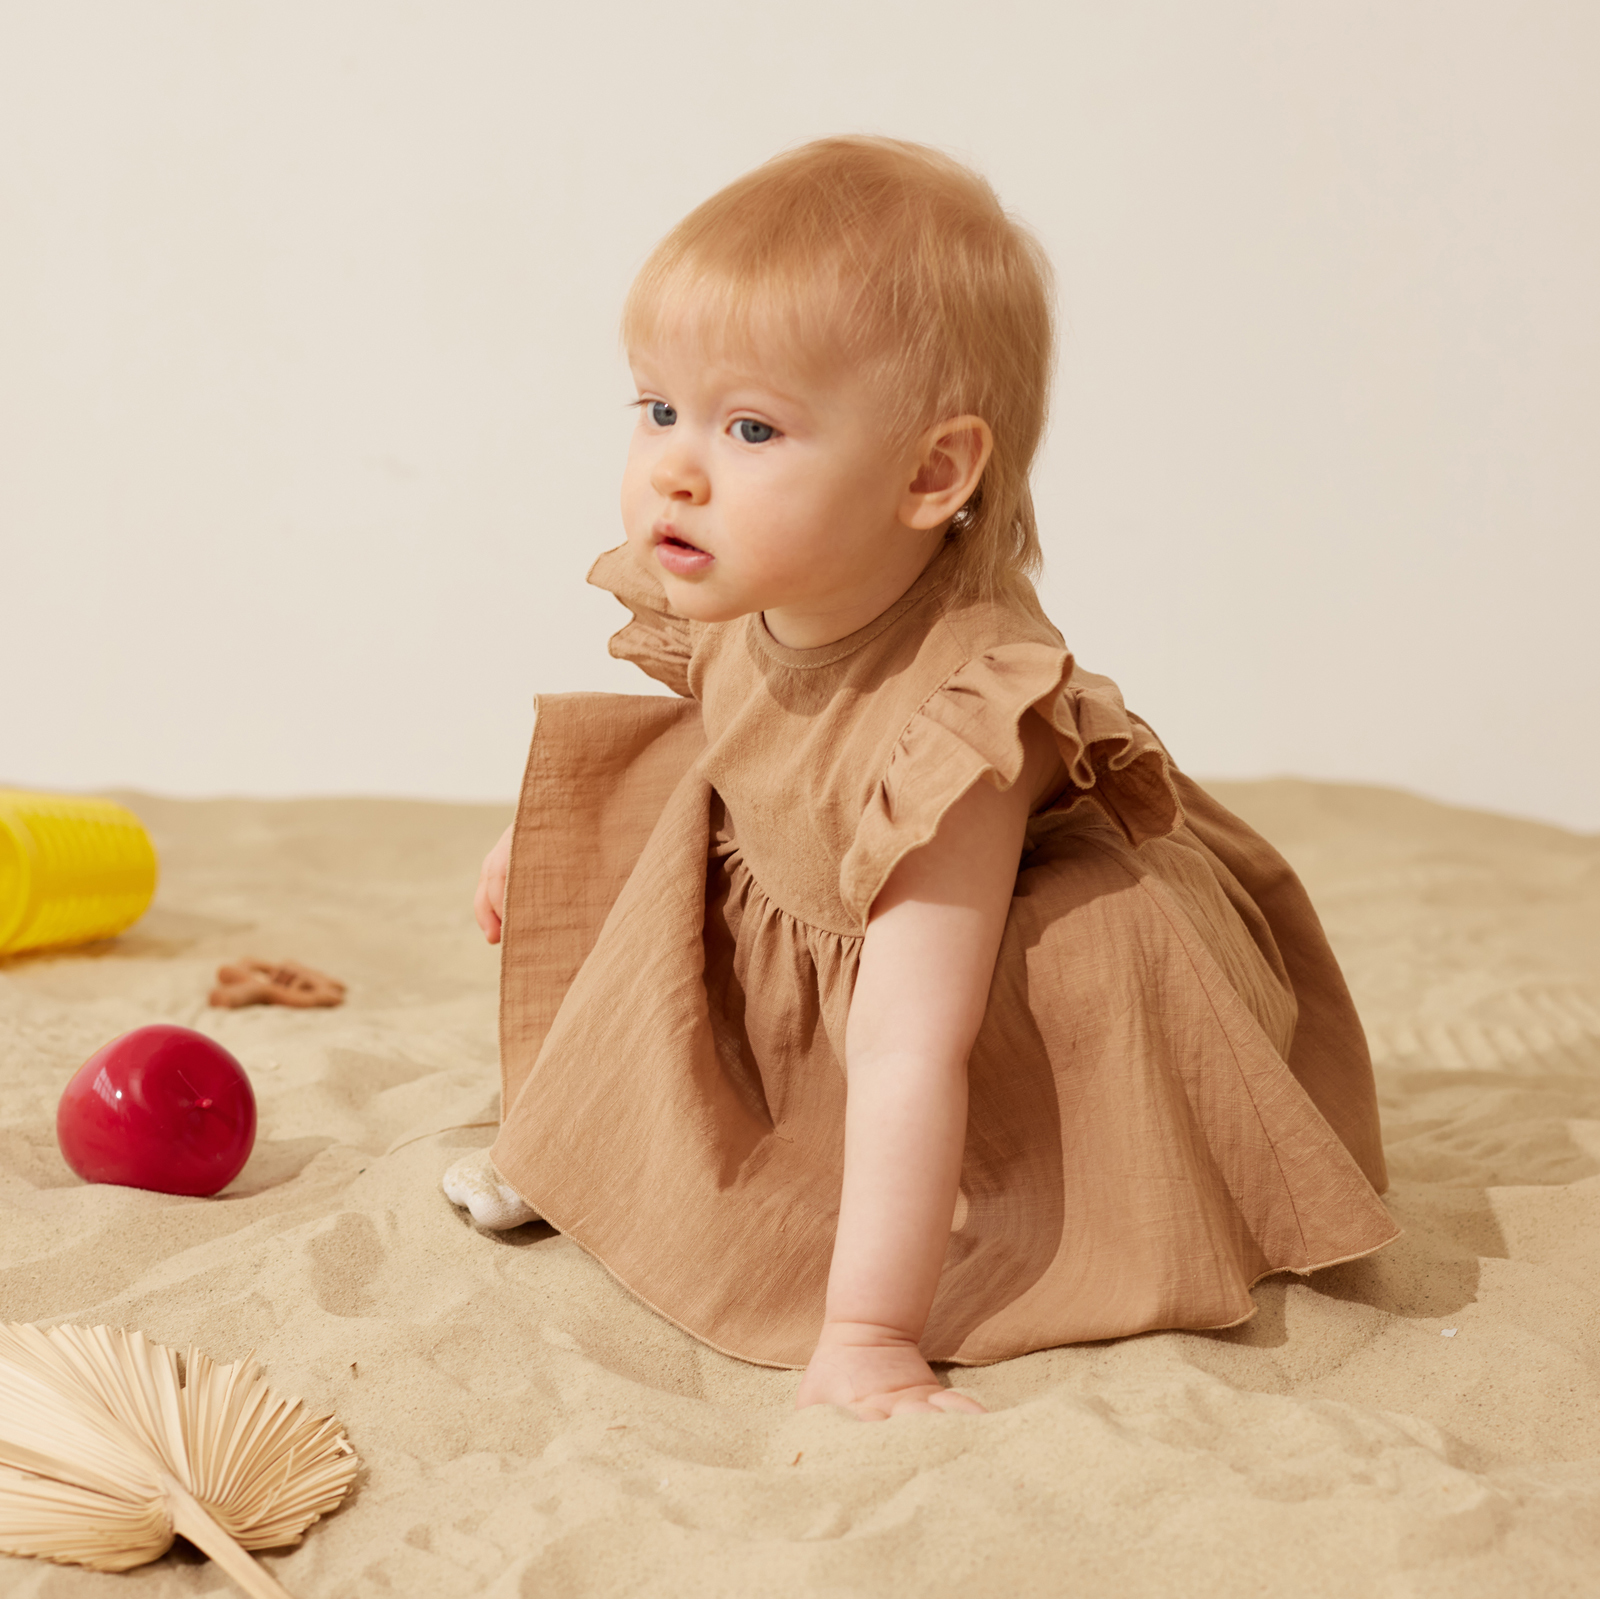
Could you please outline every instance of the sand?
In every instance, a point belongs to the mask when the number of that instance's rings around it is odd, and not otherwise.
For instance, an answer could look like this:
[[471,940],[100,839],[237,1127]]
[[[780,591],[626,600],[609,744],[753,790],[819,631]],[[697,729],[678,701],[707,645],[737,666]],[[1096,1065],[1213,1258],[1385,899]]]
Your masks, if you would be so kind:
[[[152,913],[123,939],[84,952],[0,962],[0,1314],[9,1320],[121,1323],[225,1359],[256,1351],[274,1385],[337,1412],[365,1463],[346,1507],[268,1565],[294,1595],[822,1594],[1591,1594],[1600,1589],[1600,840],[1369,789],[1287,782],[1214,786],[1295,860],[1320,906],[1375,1043],[1401,1241],[1373,1259],[1258,1286],[1256,1319],[1224,1334],[1165,1334],[1048,1352],[954,1377],[994,1413],[863,1425],[834,1410],[791,1411],[798,1378],[715,1355],[654,1316],[573,1245],[540,1225],[495,1238],[474,1233],[437,1191],[438,1173],[490,1130],[433,1131],[495,1115],[495,963],[469,914],[478,861],[507,819],[504,809],[373,801],[183,802],[124,795],[156,836],[165,875]],[[261,1105],[260,1142],[239,1181],[210,1201],[81,1184],[54,1146],[54,1104],[71,1071],[112,1035],[160,1019],[206,1030],[247,1064]],[[347,980],[351,999],[333,1012],[213,1011],[204,1000],[218,961],[241,955],[296,958]],[[0,1557],[0,1590],[17,1595],[233,1594],[219,1571],[186,1548],[125,1577]]]

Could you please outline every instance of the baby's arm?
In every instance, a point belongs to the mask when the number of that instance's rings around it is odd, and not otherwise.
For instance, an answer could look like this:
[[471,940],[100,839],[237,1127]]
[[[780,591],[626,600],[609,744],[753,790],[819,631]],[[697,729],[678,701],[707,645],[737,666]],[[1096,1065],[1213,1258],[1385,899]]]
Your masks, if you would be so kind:
[[982,780],[947,813],[934,840],[902,861],[875,902],[868,924],[847,1028],[848,1090],[843,1191],[822,1334],[799,1391],[797,1406],[833,1402],[874,1418],[910,1411],[983,1409],[939,1385],[918,1347],[936,1290],[953,1218],[966,1128],[967,1059],[983,1017],[1017,872],[1027,818],[1035,798],[1055,783],[1061,760],[1043,723],[1031,714],[1023,720],[1027,760],[1019,782],[1004,794]]
[[489,943],[496,944],[501,938],[505,892],[514,822],[505,831],[498,843],[484,859],[474,899],[475,918]]

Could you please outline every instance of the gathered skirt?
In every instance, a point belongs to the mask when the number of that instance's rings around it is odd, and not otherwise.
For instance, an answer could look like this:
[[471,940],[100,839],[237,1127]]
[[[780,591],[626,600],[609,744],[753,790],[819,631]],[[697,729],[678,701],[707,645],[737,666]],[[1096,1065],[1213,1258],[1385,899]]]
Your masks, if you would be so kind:
[[[1165,1328],[1223,1328],[1252,1315],[1251,1284],[1270,1271],[1305,1272],[1378,1249],[1398,1233],[1378,1195],[1385,1182],[1370,1061],[1355,1010],[1304,890],[1280,855],[1197,786],[1179,776],[1185,823],[1135,849],[1092,803],[1032,819],[984,1020],[970,1058],[968,1137],[944,1267],[922,1348],[928,1359],[980,1364],[1055,1345]],[[517,819],[506,908],[501,1011],[503,1120],[492,1158],[519,1194],[659,1312],[715,1349],[770,1366],[804,1366],[820,1329],[840,1193],[847,1080],[843,1037],[862,939],[802,923],[769,898],[745,864],[736,821],[695,767],[703,742],[696,703],[650,696],[575,695],[543,697]]]

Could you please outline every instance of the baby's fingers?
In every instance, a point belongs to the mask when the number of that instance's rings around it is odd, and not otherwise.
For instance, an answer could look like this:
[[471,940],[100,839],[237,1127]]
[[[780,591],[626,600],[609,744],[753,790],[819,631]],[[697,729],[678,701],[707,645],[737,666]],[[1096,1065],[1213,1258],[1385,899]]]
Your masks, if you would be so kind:
[[875,1404],[863,1402],[854,1405],[849,1408],[856,1419],[870,1422],[888,1420],[892,1413]]
[[502,920],[496,901],[503,903],[503,891],[497,896],[492,893],[488,880],[484,877],[480,879],[474,899],[474,912],[477,923],[490,944],[500,943],[502,928]]
[[987,1414],[986,1408],[968,1396],[949,1390],[942,1390],[930,1397],[930,1405],[932,1409],[954,1413]]
[[849,1409],[859,1420],[876,1421],[906,1415],[939,1412],[971,1414],[986,1414],[985,1408],[965,1395],[936,1388],[919,1386],[904,1390],[866,1396],[852,1404]]

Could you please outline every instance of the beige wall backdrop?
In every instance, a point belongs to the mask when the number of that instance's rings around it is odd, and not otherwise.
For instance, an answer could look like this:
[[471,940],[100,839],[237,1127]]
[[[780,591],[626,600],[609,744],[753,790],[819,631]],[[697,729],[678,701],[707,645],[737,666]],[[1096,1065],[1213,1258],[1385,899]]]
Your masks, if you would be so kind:
[[591,556],[619,538],[614,492],[628,425],[614,327],[623,289],[655,238],[698,199],[784,145],[854,129],[930,141],[974,162],[1042,236],[1058,266],[1064,333],[1058,405],[1037,482],[1048,560],[1044,599],[1083,662],[1116,677],[1190,771],[1373,781],[1588,829],[1600,827],[1597,515],[1600,511],[1600,3],[1470,0],[1249,4],[1233,0],[808,0],[805,5],[501,0],[5,0],[0,13],[0,777],[45,786],[135,785],[161,791],[509,797],[520,772],[535,690],[650,687],[604,653],[620,612],[581,582]]

